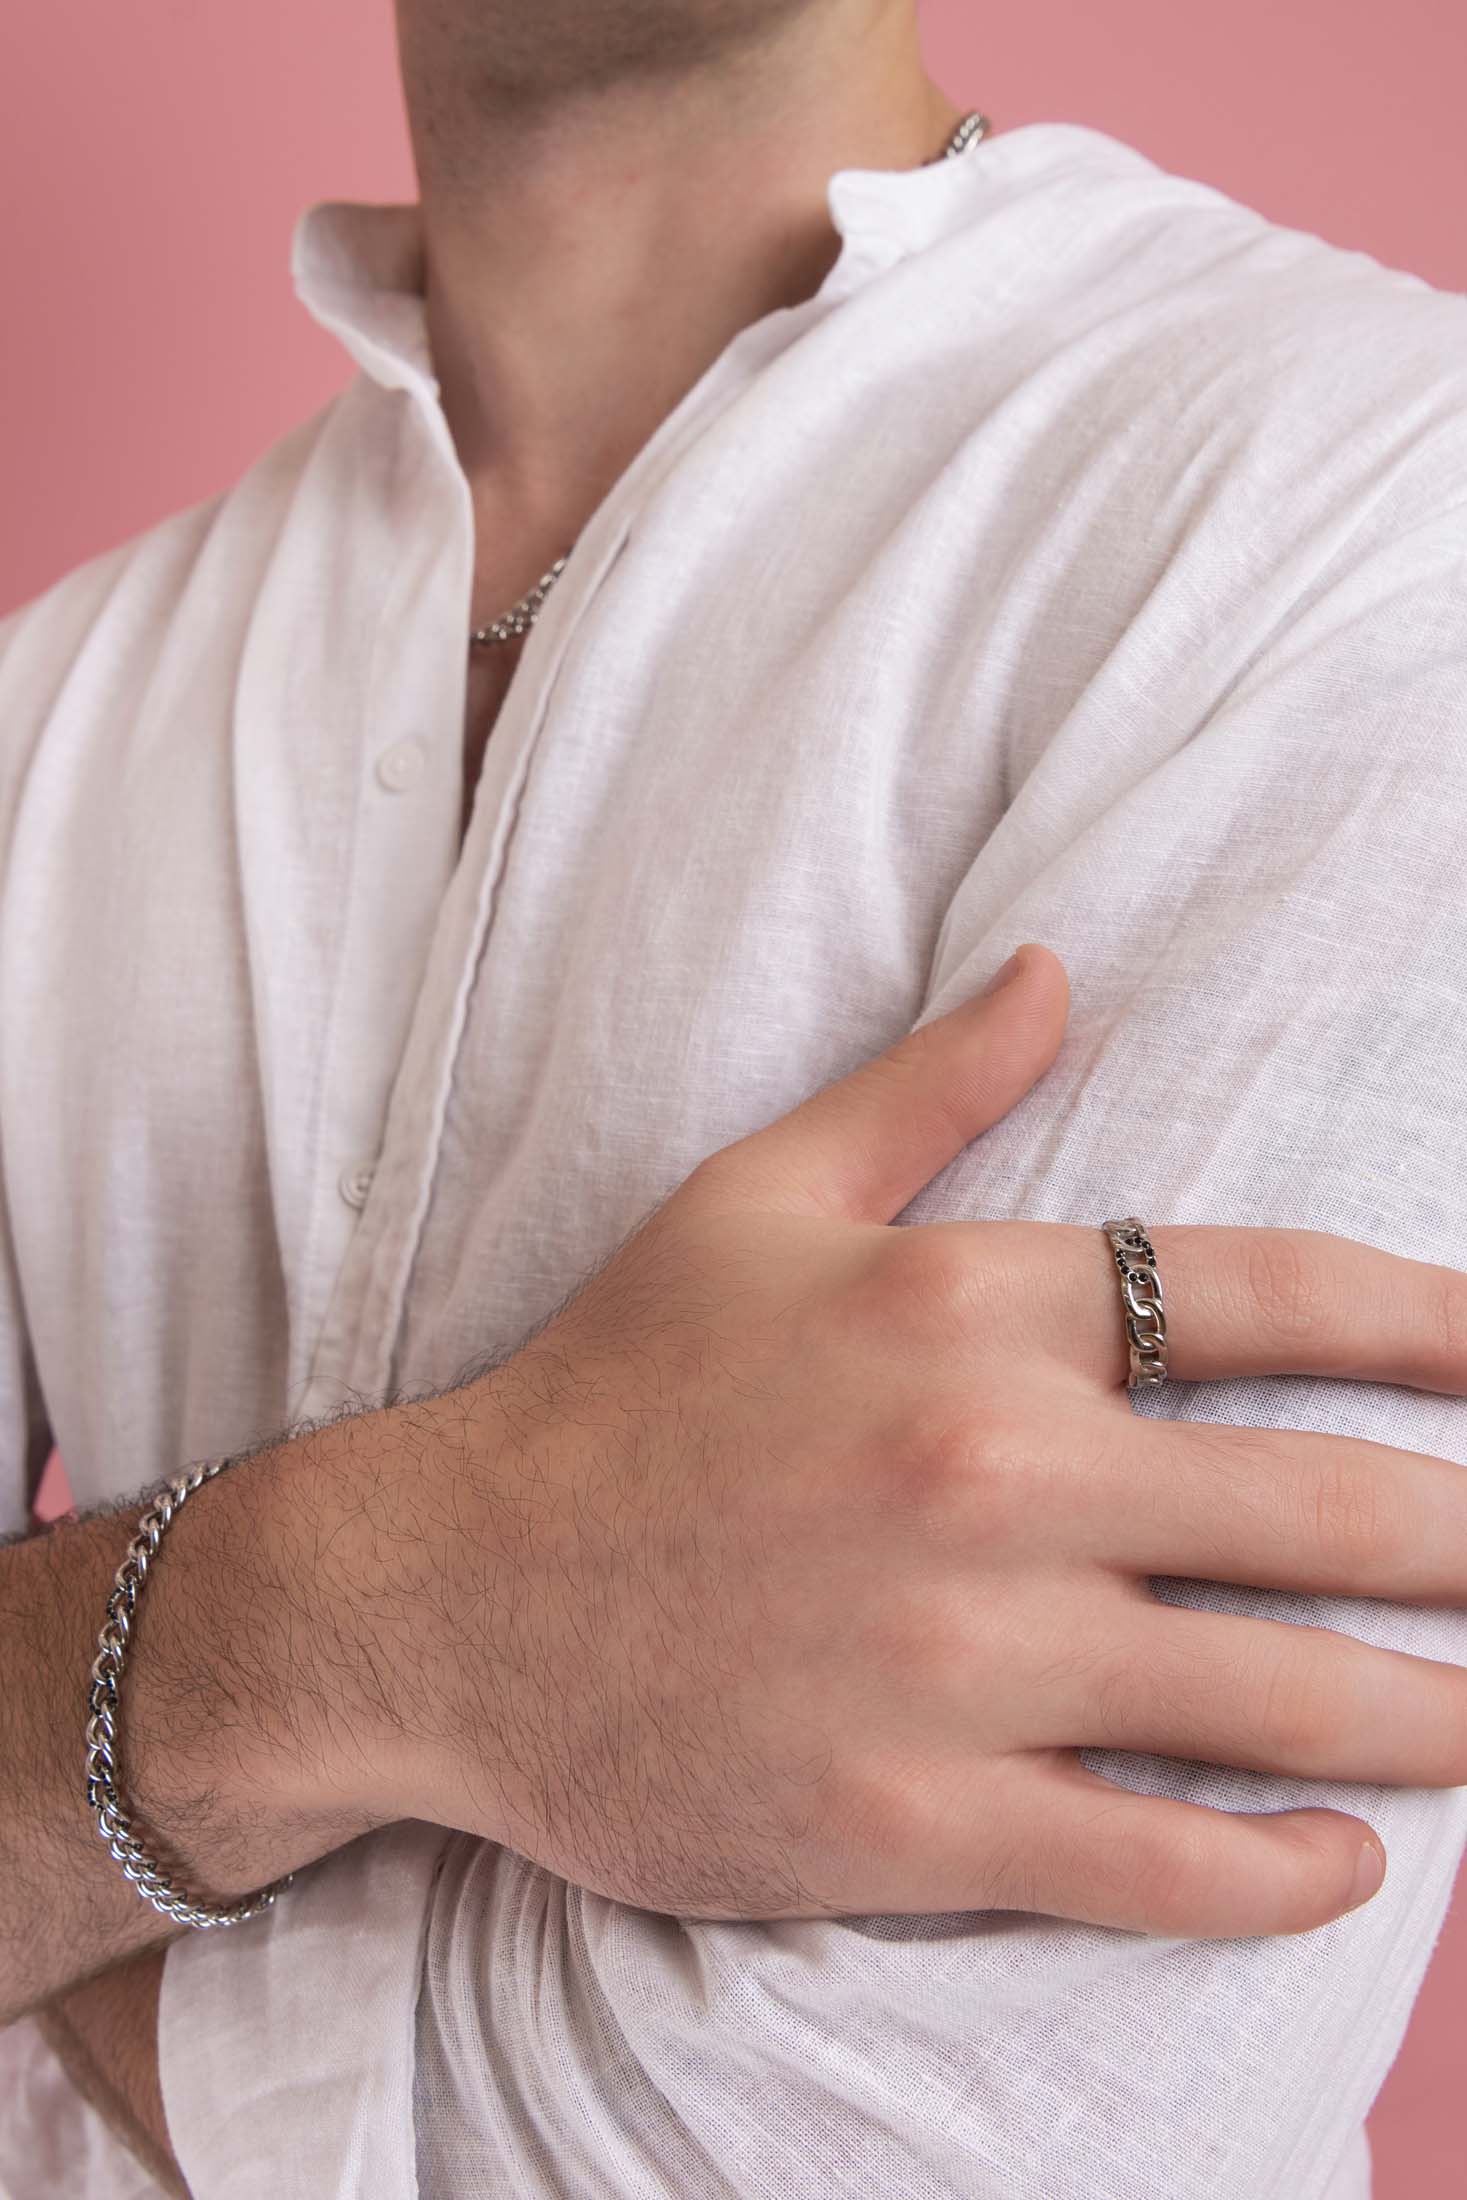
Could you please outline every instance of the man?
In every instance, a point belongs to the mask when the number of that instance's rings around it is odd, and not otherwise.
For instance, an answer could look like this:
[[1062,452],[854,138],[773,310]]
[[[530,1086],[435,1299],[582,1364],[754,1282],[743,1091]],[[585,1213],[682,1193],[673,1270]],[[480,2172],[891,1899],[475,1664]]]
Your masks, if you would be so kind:
[[[922,76],[911,8],[868,0],[579,8],[404,0],[400,28],[423,211],[320,214],[302,234],[300,284],[364,375],[229,495],[76,574],[4,633],[3,1141],[7,1203],[6,1412],[18,1458],[58,1440],[85,1503],[351,1401],[408,1400],[237,1465],[189,1499],[155,1559],[128,1730],[144,1827],[216,1902],[325,1854],[261,1919],[173,1943],[162,1984],[168,2132],[195,2192],[1278,2194],[1363,2190],[1356,2132],[1402,2028],[1461,1851],[1464,1552],[1461,1293],[1438,1268],[1256,1231],[1329,1231],[1435,1265],[1467,1261],[1459,1178],[1464,448],[1461,302],[1284,231],[1084,130],[1020,130],[938,158],[960,115]],[[13,1925],[22,2009],[163,1938],[69,1801],[65,1719],[135,1513],[11,1552],[12,1865],[45,1932]],[[1174,1307],[1187,1442],[1118,1415],[1101,1219],[1152,1217]],[[163,2145],[146,2052],[156,1961],[59,2005],[51,2035]],[[823,1762],[865,1710],[886,1768],[828,1818]],[[942,1035],[800,1115],[783,1112],[917,1023]],[[569,550],[527,639],[492,640],[497,622]],[[644,1214],[723,1147],[578,1300],[554,1311]],[[1027,950],[1010,988],[963,1011],[1017,939],[1064,957]],[[55,2109],[56,2066],[23,2031],[26,2082]]]

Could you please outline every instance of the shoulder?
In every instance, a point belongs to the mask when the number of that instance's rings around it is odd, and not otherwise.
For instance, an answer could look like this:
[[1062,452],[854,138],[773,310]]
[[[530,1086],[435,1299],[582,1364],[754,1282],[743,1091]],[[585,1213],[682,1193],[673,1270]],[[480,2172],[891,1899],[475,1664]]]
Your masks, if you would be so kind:
[[1040,124],[1013,134],[1013,147],[969,236],[975,256],[982,253],[986,220],[1008,214],[1027,235],[1031,263],[1024,301],[1050,345],[1043,370],[1091,410],[1090,427],[1159,467],[1183,459],[1275,502],[1291,485],[1359,502],[1411,484],[1427,503],[1467,492],[1467,299],[1372,257],[1279,222],[1208,184],[1168,172],[1132,148],[1089,128]]
[[954,521],[973,543],[960,572],[972,690],[991,699],[999,665],[1015,668],[1002,702],[1008,785],[1073,767],[1092,786],[1106,756],[1129,781],[1193,751],[1254,817],[1277,771],[1340,761],[1344,785],[1457,750],[1467,639],[1467,300],[1267,216],[1090,131],[1045,126],[973,193],[971,219],[949,243],[939,404],[955,418]]
[[[101,686],[121,694],[153,661],[182,616],[197,616],[202,634],[218,608],[217,586],[227,585],[229,561],[244,578],[249,544],[276,531],[323,426],[342,399],[282,436],[231,488],[170,515],[72,570],[0,621],[0,775],[73,691]],[[212,569],[216,554],[225,560],[224,571]]]
[[26,701],[48,708],[100,622],[125,603],[139,627],[167,601],[174,600],[223,499],[218,496],[165,518],[132,538],[82,563],[0,621],[0,691],[10,723]]

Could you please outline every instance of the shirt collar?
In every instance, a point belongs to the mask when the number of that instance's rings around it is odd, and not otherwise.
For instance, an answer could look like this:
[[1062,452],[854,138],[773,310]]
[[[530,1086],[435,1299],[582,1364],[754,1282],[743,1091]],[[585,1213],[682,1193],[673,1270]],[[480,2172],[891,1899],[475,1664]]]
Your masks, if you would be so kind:
[[[336,337],[359,366],[382,386],[436,395],[422,293],[423,247],[418,206],[324,202],[305,211],[295,229],[292,268],[297,295],[317,322]],[[845,169],[831,175],[826,202],[843,246],[817,297],[834,304],[895,261],[938,240],[971,220],[984,194],[987,144],[961,156],[905,171]]]

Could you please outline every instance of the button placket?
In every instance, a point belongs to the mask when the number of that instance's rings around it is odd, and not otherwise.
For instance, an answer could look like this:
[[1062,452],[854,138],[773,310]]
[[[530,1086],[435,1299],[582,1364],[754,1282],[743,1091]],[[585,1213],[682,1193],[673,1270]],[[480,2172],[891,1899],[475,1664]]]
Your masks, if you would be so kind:
[[[391,1387],[407,1292],[431,1196],[463,1030],[522,790],[550,708],[559,669],[607,574],[625,549],[634,514],[708,425],[709,415],[734,399],[774,350],[772,316],[735,343],[675,409],[587,525],[566,576],[530,637],[487,752],[467,833],[459,837],[460,774],[454,754],[454,871],[440,909],[414,1015],[395,1080],[378,1167],[381,1188],[355,1237],[318,1343],[306,1411],[323,1410],[342,1375],[353,1393],[374,1394]],[[467,511],[467,490],[460,473],[455,475]],[[462,724],[462,694],[452,723]],[[453,461],[444,425],[444,456]]]
[[372,644],[357,653],[350,866],[339,909],[328,1028],[313,1129],[314,1296],[300,1314],[301,1366],[292,1370],[292,1414],[331,1411],[349,1391],[348,1363],[370,1316],[363,1299],[377,1236],[393,1222],[394,1180],[382,1142],[460,851],[462,776],[459,760],[467,656],[462,615],[471,587],[473,534],[467,487],[425,408],[395,406],[383,427],[380,493],[352,520],[350,550],[359,563],[363,610],[371,589]]

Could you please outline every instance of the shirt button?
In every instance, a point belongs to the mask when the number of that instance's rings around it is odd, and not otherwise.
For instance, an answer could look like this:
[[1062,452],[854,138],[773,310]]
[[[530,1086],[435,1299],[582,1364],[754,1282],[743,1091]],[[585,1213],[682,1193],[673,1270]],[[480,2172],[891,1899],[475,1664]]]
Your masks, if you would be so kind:
[[392,792],[406,791],[420,779],[425,768],[426,760],[423,742],[415,738],[402,741],[387,749],[377,760],[376,775],[383,788]]
[[338,1180],[338,1188],[341,1196],[348,1205],[359,1210],[364,1207],[371,1188],[376,1168],[370,1161],[351,1165],[343,1170]]

